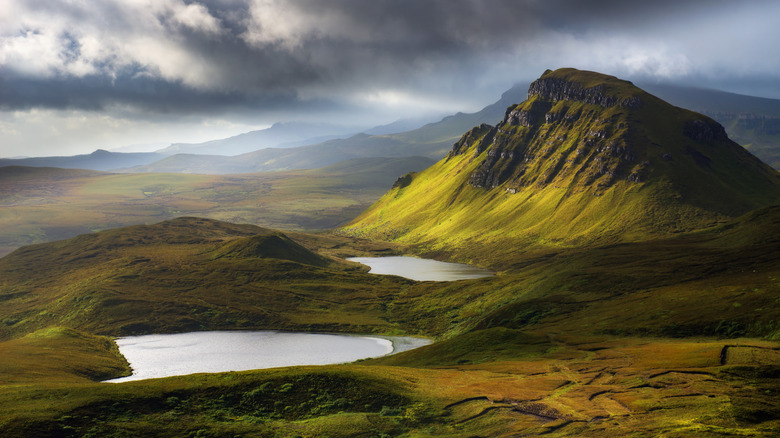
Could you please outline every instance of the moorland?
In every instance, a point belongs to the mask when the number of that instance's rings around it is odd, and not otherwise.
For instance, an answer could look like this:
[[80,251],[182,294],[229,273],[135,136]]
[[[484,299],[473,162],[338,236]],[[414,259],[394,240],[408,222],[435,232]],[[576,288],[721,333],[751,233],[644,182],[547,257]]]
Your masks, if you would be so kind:
[[[0,428],[5,436],[671,436],[774,436],[780,424],[780,405],[777,401],[780,355],[780,174],[731,141],[714,119],[669,105],[623,80],[595,73],[563,69],[547,72],[530,87],[528,99],[510,106],[497,126],[481,125],[463,135],[440,162],[398,179],[376,203],[343,226],[328,232],[283,231],[210,218],[182,217],[85,234],[67,239],[24,246],[0,259]],[[266,329],[423,336],[437,341],[419,349],[351,364],[192,375],[117,384],[99,382],[131,372],[111,338],[131,334]],[[470,263],[497,272],[495,277],[449,282],[424,282],[373,274],[345,257],[409,254]],[[214,210],[232,203],[202,181],[225,181],[194,174],[180,198],[196,183],[214,191]],[[98,174],[122,190],[135,175]],[[139,200],[153,191],[139,185],[131,190]],[[294,189],[308,193],[312,179],[303,178]],[[262,184],[262,176],[247,175],[241,184]],[[88,192],[76,175],[72,193]],[[250,212],[239,193],[235,205]],[[285,194],[277,191],[281,213]]]

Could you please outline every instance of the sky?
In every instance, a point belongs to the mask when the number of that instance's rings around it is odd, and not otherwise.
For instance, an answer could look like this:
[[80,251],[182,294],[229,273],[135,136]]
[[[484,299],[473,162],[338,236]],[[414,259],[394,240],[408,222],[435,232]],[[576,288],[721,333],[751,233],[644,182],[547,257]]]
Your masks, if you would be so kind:
[[372,126],[407,117],[475,111],[495,101],[513,84],[530,82],[549,68],[570,67],[597,71],[637,82],[662,82],[717,89],[780,99],[779,1],[727,0],[593,0],[0,0],[0,157],[70,155],[133,145],[134,150],[154,149],[176,142],[200,142],[267,127],[278,121],[326,122],[352,126]]

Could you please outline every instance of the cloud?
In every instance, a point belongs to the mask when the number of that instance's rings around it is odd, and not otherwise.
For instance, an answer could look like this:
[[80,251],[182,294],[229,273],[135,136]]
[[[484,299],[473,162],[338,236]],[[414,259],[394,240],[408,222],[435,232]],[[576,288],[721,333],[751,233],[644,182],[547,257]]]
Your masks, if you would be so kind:
[[157,118],[163,123],[175,114],[192,114],[207,120],[209,115],[242,114],[270,123],[285,113],[314,118],[312,110],[334,105],[368,112],[398,111],[397,118],[418,111],[470,111],[490,102],[516,82],[532,80],[548,68],[573,67],[595,70],[631,79],[671,80],[728,87],[751,81],[767,93],[780,81],[780,54],[776,48],[774,17],[780,16],[780,1],[674,0],[605,0],[584,2],[580,0],[328,0],[103,0],[96,2],[64,0],[3,0],[0,4],[0,111],[29,111],[37,108],[61,111],[131,113],[136,117]]
[[[7,0],[0,13],[0,71],[7,82],[40,78],[67,86],[72,78],[110,78],[125,86],[152,78],[170,84],[172,88],[186,87],[193,93],[263,96],[267,94],[314,97],[344,94],[389,90],[435,94],[465,88],[471,83],[487,83],[491,78],[508,76],[500,68],[513,68],[519,79],[545,67],[541,63],[576,66],[591,65],[621,73],[677,78],[693,73],[694,67],[721,57],[684,31],[699,22],[697,31],[714,38],[713,44],[725,44],[705,17],[714,16],[721,25],[724,8],[742,10],[746,21],[756,10],[718,1],[671,2],[602,1],[598,2],[522,0],[483,2],[471,0],[379,0],[367,2],[363,0],[215,0],[198,2],[179,0],[106,0],[99,2],[74,2],[62,0]],[[746,32],[739,37],[744,44],[756,43]],[[776,60],[765,68],[778,66]]]

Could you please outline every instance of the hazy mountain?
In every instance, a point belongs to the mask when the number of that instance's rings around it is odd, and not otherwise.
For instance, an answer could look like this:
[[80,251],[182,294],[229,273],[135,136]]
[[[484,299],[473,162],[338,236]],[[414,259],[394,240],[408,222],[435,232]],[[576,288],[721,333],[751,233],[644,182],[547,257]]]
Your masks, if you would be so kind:
[[732,93],[718,90],[697,88],[670,84],[661,84],[641,83],[640,86],[645,90],[674,105],[683,107],[697,112],[718,113],[749,113],[780,117],[780,100]]
[[429,123],[433,123],[443,117],[445,115],[441,115],[437,117],[422,117],[416,118],[400,119],[391,123],[374,127],[366,130],[363,130],[362,133],[370,135],[386,135],[409,131],[419,128]]
[[570,245],[575,243],[624,241],[704,228],[759,207],[780,203],[780,175],[727,137],[723,127],[709,117],[670,105],[627,82],[597,73],[563,69],[546,73],[529,87],[529,99],[510,108],[498,126],[483,124],[469,131],[455,144],[447,157],[422,173],[401,179],[397,186],[346,229],[352,232],[379,238],[391,237],[405,243],[422,243],[434,247],[468,247],[472,255],[475,247],[514,251],[527,245]]
[[282,147],[291,147],[316,143],[331,139],[349,136],[361,131],[361,127],[352,127],[320,123],[287,122],[283,123],[276,123],[269,128],[245,133],[224,139],[219,139],[196,144],[186,143],[175,143],[156,152],[167,155],[183,154],[225,155],[233,156],[265,148]]
[[[321,167],[351,158],[364,157],[424,155],[436,159],[442,158],[463,132],[482,123],[493,124],[501,120],[507,107],[526,98],[527,85],[517,85],[503,94],[500,100],[475,113],[458,113],[419,127],[426,119],[406,119],[365,130],[360,134],[353,134],[361,128],[324,124],[288,122],[275,124],[270,128],[197,144],[177,143],[153,153],[122,153],[99,150],[91,154],[66,157],[11,158],[0,159],[0,166],[12,165],[42,167],[80,168],[95,170],[128,170],[138,172],[232,173]],[[775,168],[780,168],[780,100],[741,95],[719,91],[664,84],[645,84],[644,88],[672,104],[708,115],[723,125],[729,137]]]
[[438,121],[407,132],[384,135],[358,134],[348,138],[331,140],[313,145],[291,148],[268,148],[232,157],[206,156],[179,154],[167,157],[157,162],[131,169],[132,172],[177,172],[214,174],[271,171],[295,169],[317,168],[355,158],[424,156],[434,159],[442,158],[461,134],[476,124],[499,122],[509,104],[525,99],[526,92],[523,87],[517,86],[504,93],[500,100],[475,113],[458,113]]
[[148,164],[165,157],[164,155],[156,153],[125,153],[111,152],[103,150],[97,150],[90,154],[71,156],[43,157],[36,157],[16,159],[0,159],[0,167],[7,166],[50,167],[97,170],[103,171],[126,168]]

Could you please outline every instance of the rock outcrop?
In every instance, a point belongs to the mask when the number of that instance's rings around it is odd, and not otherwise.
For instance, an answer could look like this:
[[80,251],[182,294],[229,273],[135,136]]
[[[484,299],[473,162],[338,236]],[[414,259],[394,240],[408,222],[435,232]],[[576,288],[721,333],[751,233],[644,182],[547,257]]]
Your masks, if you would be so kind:
[[[504,185],[509,193],[516,193],[520,187],[553,185],[589,189],[599,192],[621,180],[636,183],[644,182],[652,173],[656,163],[670,162],[672,156],[687,156],[700,168],[707,168],[711,160],[706,150],[698,150],[705,144],[729,142],[723,127],[711,119],[694,113],[684,114],[684,122],[671,137],[657,138],[656,132],[648,135],[646,126],[637,120],[650,113],[669,118],[668,126],[679,125],[674,108],[634,86],[631,82],[604,75],[567,69],[554,72],[548,71],[530,85],[527,101],[508,108],[502,121],[495,128],[484,124],[469,131],[453,147],[450,157],[465,153],[476,142],[475,157],[485,153],[485,157],[477,169],[470,175],[469,185],[489,189]],[[686,137],[700,144],[683,144]],[[669,114],[659,114],[668,110]]]
[[[636,96],[620,97],[607,93],[605,86],[601,85],[597,85],[585,88],[582,84],[564,79],[555,77],[544,77],[553,71],[547,70],[541,78],[535,81],[530,85],[528,95],[530,99],[533,96],[538,96],[547,101],[573,101],[602,106],[606,108],[618,105],[630,108],[637,108],[641,106],[642,102],[641,98]],[[629,84],[633,85],[627,81],[621,81]]]

